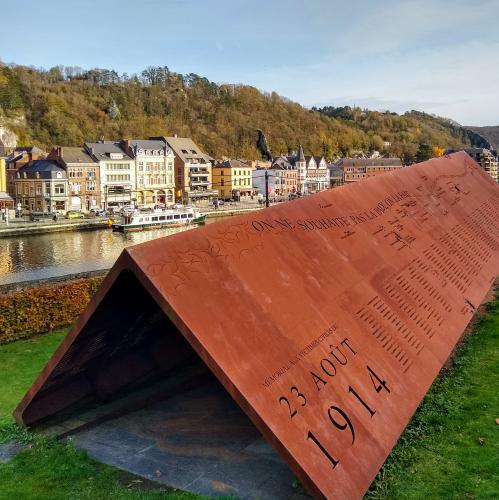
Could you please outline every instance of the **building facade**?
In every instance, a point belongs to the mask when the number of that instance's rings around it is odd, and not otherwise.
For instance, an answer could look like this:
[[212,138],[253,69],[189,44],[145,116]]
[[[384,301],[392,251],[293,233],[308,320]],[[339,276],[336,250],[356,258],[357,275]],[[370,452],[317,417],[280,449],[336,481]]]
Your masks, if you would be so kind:
[[299,144],[298,153],[286,156],[281,156],[274,158],[271,168],[275,167],[279,170],[296,170],[296,192],[302,194],[309,194],[321,191],[329,188],[329,173],[326,162],[324,157],[320,156],[305,156],[302,146]]
[[370,177],[374,177],[399,168],[403,167],[401,160],[398,158],[379,158],[375,159],[369,158],[342,158],[333,165],[343,171],[343,183],[357,182]]
[[170,204],[174,202],[175,198],[174,167],[174,162],[175,156],[172,149],[168,146],[163,138],[152,138],[147,140],[125,140],[120,143],[122,148],[135,162],[135,190],[133,198],[136,205],[151,207],[160,204]]
[[306,192],[310,194],[324,190],[329,188],[329,171],[327,167],[327,162],[323,156],[305,156],[306,165],[305,182],[305,186]]
[[7,178],[6,163],[5,158],[0,158],[0,209],[9,208],[13,208],[14,204],[14,200],[7,192]]
[[101,208],[108,209],[118,209],[123,206],[134,204],[134,192],[136,191],[135,180],[135,160],[125,153],[118,142],[110,141],[102,141],[94,143],[85,143],[84,148],[93,161],[99,164],[100,180],[100,202]]
[[275,176],[275,192],[276,196],[288,196],[297,193],[298,189],[298,173],[296,169],[291,166],[288,162],[276,162],[272,165],[271,170]]
[[252,176],[252,169],[249,165],[238,160],[225,160],[214,165],[212,169],[212,187],[218,191],[219,197],[223,199],[238,199],[253,195]]
[[270,198],[274,198],[275,194],[276,184],[276,171],[272,169],[259,168],[252,170],[252,184],[254,193],[260,197],[265,198],[265,178],[267,175],[268,194]]
[[206,154],[189,138],[183,138],[175,136],[163,138],[175,154],[174,167],[175,189],[176,191],[175,195],[176,201],[188,204],[201,200],[208,200],[214,197],[218,197],[218,191],[212,187],[212,158]]
[[40,159],[44,157],[44,152],[35,146],[31,146],[29,147],[16,147],[6,158],[6,166],[7,192],[12,198],[16,198],[15,186],[16,172],[23,166],[34,160]]
[[[499,177],[498,158],[489,150],[485,148],[469,148],[463,150],[472,157],[480,166],[484,170],[497,182],[499,182]],[[456,149],[450,149],[445,152],[445,154],[453,153],[460,150]]]
[[57,161],[66,171],[68,182],[68,206],[70,210],[78,210],[91,211],[89,210],[100,208],[101,204],[100,172],[99,163],[93,159],[91,155],[83,147],[57,147],[50,152],[48,158]]
[[20,167],[16,173],[15,178],[16,203],[21,205],[21,209],[26,210],[40,212],[50,212],[65,213],[68,208],[68,181],[65,169],[60,166],[55,160],[34,160],[28,164]]

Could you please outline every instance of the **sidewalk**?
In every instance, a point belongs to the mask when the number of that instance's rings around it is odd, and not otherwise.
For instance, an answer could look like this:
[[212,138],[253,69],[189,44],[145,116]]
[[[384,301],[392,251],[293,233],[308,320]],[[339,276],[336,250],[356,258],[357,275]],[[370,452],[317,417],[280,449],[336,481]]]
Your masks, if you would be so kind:
[[10,236],[32,234],[38,234],[51,232],[70,231],[88,229],[97,229],[107,227],[107,218],[70,219],[60,219],[56,221],[49,220],[32,222],[24,218],[10,219],[8,225],[5,221],[0,222],[0,238],[4,236]]

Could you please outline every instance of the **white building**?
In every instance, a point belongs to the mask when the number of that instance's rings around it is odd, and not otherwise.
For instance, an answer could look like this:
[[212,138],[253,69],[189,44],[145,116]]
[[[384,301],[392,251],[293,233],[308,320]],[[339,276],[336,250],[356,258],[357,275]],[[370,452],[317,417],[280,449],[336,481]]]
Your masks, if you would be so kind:
[[125,205],[133,204],[133,195],[136,190],[135,180],[136,176],[135,171],[135,160],[125,153],[118,142],[110,141],[103,141],[95,143],[85,143],[84,148],[94,160],[99,163],[100,177],[101,201],[101,207],[105,209],[112,208],[118,208]]
[[153,206],[157,204],[166,204],[174,202],[175,189],[174,176],[174,162],[175,156],[172,149],[168,146],[165,140],[161,138],[151,138],[147,140],[127,140],[120,143],[123,149],[130,157],[134,159],[135,181],[135,189],[133,199],[136,205],[140,205]]

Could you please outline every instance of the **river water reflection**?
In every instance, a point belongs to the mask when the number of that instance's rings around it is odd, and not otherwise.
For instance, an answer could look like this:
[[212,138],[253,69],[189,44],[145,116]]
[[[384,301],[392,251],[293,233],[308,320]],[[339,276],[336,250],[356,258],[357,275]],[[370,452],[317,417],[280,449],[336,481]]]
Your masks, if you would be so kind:
[[[193,226],[128,233],[116,233],[107,229],[43,234],[0,238],[0,284],[5,284],[31,280],[35,280],[64,275],[110,268],[125,247],[186,230],[195,230]],[[217,220],[208,219],[207,224]]]

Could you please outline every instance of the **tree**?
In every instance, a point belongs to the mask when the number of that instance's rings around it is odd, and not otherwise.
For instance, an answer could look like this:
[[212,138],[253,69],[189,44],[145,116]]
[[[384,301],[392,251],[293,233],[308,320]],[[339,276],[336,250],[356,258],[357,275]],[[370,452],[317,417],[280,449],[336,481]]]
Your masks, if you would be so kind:
[[445,149],[438,146],[436,146],[433,148],[433,152],[435,157],[439,157],[443,155],[445,151]]
[[421,162],[426,161],[434,157],[434,153],[433,149],[430,145],[426,144],[420,144],[416,154],[416,160],[417,162]]

